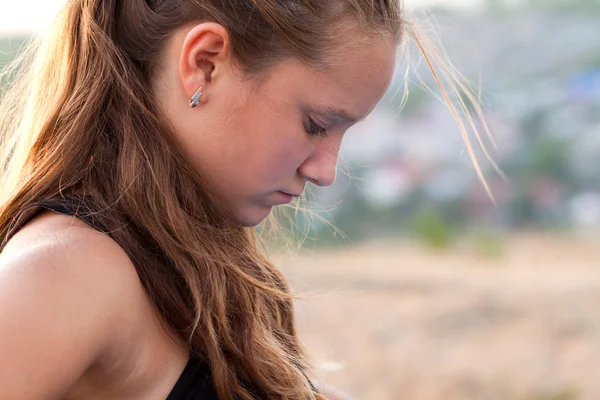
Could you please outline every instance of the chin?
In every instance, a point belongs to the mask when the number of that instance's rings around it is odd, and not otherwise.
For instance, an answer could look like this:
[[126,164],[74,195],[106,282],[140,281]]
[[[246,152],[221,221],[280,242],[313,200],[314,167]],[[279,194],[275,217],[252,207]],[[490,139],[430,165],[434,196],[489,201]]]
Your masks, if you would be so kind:
[[272,205],[260,208],[255,208],[247,209],[240,213],[236,217],[237,221],[243,226],[248,227],[253,227],[258,225],[268,217],[272,209]]

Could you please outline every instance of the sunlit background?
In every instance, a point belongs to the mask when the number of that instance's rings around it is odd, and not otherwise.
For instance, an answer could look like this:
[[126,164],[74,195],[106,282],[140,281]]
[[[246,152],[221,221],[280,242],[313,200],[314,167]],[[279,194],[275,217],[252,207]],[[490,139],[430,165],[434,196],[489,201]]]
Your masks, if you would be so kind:
[[[409,98],[400,111],[405,82],[399,61],[399,73],[388,95],[368,119],[351,130],[344,141],[337,183],[319,192],[314,212],[325,220],[313,219],[305,248],[297,255],[279,260],[295,289],[307,298],[297,303],[300,329],[321,377],[359,399],[378,400],[479,399],[551,400],[600,399],[600,164],[600,2],[596,0],[406,0],[407,7],[423,21],[424,30],[435,39],[478,92],[494,141],[484,136],[485,147],[507,177],[497,173],[476,143],[476,152],[497,204],[493,204],[473,168],[456,124],[435,91],[432,95],[421,88],[416,74],[409,75]],[[0,1],[0,64],[10,60],[28,35],[44,30],[63,1]],[[427,85],[434,84],[423,63],[414,58],[411,65]]]

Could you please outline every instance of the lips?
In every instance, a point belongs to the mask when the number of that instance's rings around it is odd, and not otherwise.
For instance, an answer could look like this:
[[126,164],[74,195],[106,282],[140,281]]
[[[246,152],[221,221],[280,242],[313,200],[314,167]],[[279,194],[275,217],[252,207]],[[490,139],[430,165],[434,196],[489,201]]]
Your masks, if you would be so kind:
[[300,197],[301,195],[302,194],[297,194],[283,191],[279,191],[282,193],[293,197]]

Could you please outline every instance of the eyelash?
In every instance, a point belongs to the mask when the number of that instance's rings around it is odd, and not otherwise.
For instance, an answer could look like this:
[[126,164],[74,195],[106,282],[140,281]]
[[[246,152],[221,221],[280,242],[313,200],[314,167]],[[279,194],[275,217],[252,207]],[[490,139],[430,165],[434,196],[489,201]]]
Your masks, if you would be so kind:
[[316,136],[323,137],[327,136],[327,129],[322,127],[315,123],[313,119],[309,117],[309,127],[305,128],[306,132],[313,136]]

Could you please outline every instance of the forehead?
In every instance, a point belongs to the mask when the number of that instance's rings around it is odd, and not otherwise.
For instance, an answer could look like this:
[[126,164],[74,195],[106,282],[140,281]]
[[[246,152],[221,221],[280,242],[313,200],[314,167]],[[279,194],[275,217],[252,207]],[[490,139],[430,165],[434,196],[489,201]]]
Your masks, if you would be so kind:
[[296,96],[297,101],[301,103],[307,103],[319,111],[326,111],[330,114],[336,110],[347,112],[349,118],[362,119],[368,114],[384,95],[390,83],[394,73],[396,61],[397,47],[395,43],[381,38],[354,40],[350,37],[347,45],[343,45],[328,54],[325,68],[317,69],[309,67],[296,60],[287,60],[281,63],[273,72],[270,77],[270,86],[273,92],[282,95],[287,93],[291,96]]
[[[338,107],[348,111],[360,119],[367,115],[383,96],[390,85],[395,69],[397,53],[397,46],[394,42],[380,38],[364,38],[357,40],[349,39],[349,44],[338,49],[330,55],[327,68],[317,74],[321,91],[327,89],[327,94],[333,97]],[[315,88],[314,96],[318,97],[318,88]]]

